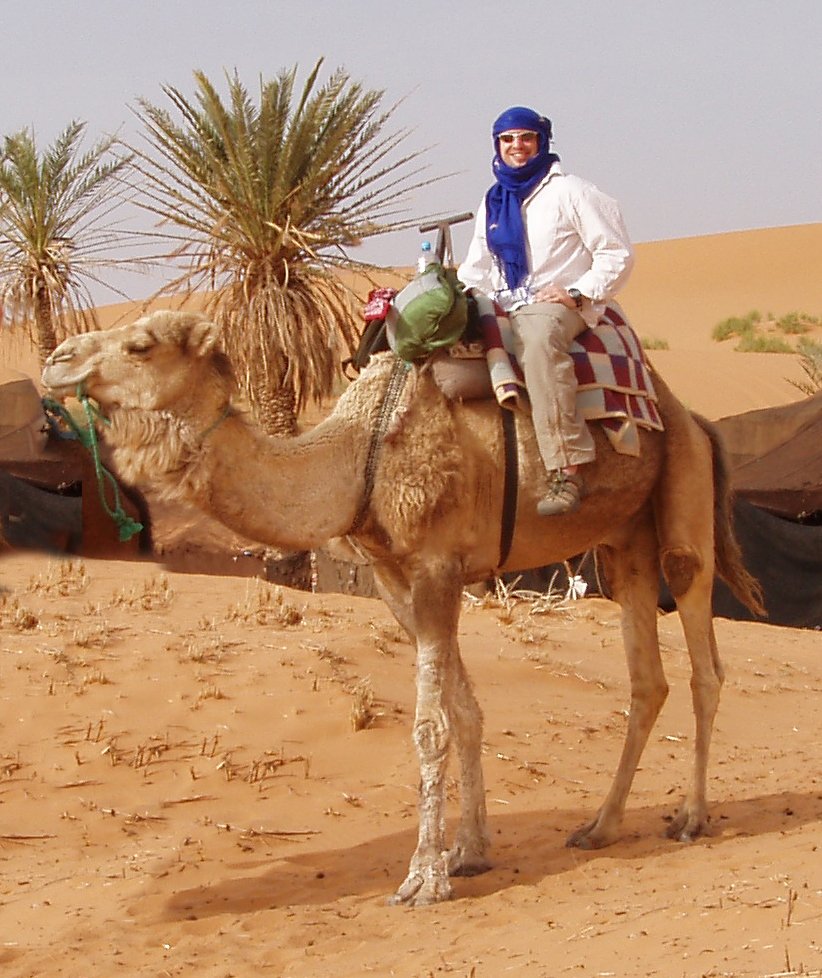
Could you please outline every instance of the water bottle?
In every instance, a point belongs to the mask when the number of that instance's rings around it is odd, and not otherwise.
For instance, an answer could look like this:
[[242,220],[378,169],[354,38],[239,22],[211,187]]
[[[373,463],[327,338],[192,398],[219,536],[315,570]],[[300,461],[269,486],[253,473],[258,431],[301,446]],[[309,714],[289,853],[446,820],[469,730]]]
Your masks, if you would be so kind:
[[431,243],[427,240],[422,242],[421,247],[421,254],[417,263],[417,269],[418,273],[424,272],[426,268],[433,260],[432,249]]

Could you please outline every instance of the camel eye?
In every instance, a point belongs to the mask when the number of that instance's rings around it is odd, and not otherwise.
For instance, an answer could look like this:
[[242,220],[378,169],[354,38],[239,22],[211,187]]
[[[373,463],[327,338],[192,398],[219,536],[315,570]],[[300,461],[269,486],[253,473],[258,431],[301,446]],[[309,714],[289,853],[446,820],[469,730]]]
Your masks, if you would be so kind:
[[149,337],[142,337],[130,341],[123,345],[126,353],[138,356],[144,356],[151,351],[155,344]]

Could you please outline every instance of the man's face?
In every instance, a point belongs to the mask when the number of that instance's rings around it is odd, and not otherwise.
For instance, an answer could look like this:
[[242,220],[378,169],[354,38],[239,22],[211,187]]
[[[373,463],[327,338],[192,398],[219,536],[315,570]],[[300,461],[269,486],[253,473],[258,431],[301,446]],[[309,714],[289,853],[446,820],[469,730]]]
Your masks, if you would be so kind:
[[521,167],[537,154],[539,147],[539,137],[536,132],[523,130],[510,130],[499,135],[498,140],[500,157],[505,164],[511,167]]

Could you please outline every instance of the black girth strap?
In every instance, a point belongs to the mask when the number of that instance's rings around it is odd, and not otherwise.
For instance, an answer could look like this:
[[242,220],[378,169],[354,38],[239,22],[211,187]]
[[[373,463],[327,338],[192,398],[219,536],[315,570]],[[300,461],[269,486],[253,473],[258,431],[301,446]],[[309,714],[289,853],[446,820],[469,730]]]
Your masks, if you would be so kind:
[[509,555],[514,532],[518,492],[518,455],[515,411],[500,407],[503,430],[504,472],[503,500],[500,539],[499,569],[503,567]]

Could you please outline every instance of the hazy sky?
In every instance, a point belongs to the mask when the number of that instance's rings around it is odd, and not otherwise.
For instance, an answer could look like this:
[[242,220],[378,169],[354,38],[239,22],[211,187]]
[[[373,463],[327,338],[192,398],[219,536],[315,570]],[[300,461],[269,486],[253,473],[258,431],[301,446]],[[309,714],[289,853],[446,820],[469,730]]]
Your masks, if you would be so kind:
[[[139,96],[164,105],[163,83],[193,93],[192,71],[202,69],[216,83],[235,68],[251,92],[281,69],[298,64],[300,82],[318,57],[325,56],[328,71],[343,65],[354,79],[386,93],[386,105],[404,99],[395,117],[397,125],[413,129],[408,148],[432,147],[426,157],[431,175],[457,171],[459,175],[416,195],[415,212],[474,210],[490,181],[490,122],[511,104],[529,104],[554,120],[555,146],[566,168],[590,179],[619,200],[635,242],[822,220],[822,2],[813,0],[438,0],[127,0],[0,0],[2,31],[0,105],[0,134],[31,126],[43,146],[74,117],[88,122],[90,139],[117,130],[132,139],[139,129],[130,108]],[[410,265],[421,240],[409,232],[369,246],[367,258]],[[458,253],[467,245],[467,226],[455,239]]]

